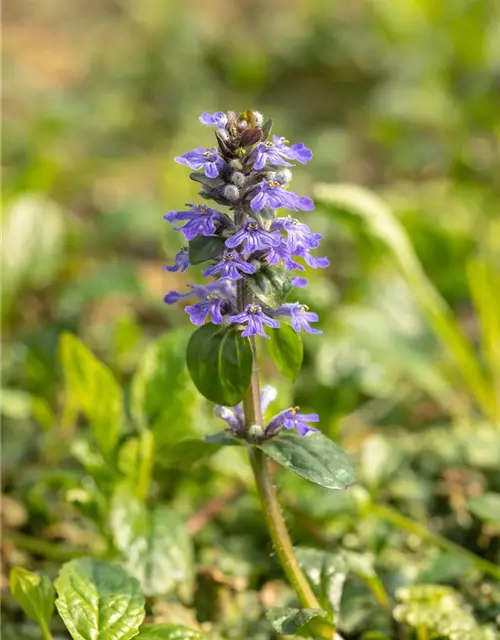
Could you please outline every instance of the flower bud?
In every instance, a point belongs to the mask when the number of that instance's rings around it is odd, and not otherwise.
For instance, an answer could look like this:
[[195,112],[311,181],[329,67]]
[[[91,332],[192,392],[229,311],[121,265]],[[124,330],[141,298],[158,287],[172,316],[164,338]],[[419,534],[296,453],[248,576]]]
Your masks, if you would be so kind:
[[248,127],[248,122],[244,120],[240,120],[238,123],[238,129],[239,131],[243,131],[247,129]]
[[230,136],[228,132],[225,128],[219,128],[218,130],[217,128],[217,133],[220,138],[225,141],[229,140]]
[[224,189],[223,193],[225,198],[230,201],[234,201],[238,199],[240,195],[239,191],[237,187],[233,185],[227,185]]
[[232,168],[236,171],[240,171],[243,169],[243,165],[239,159],[232,159],[229,164],[230,164],[231,168]]
[[260,112],[256,111],[253,111],[254,121],[255,119],[255,125],[256,127],[260,127],[262,125],[263,121],[263,116]]
[[245,182],[246,177],[245,176],[242,172],[236,171],[232,174],[231,178],[231,182],[237,186],[238,187],[242,187]]
[[247,434],[248,432],[248,437],[253,440],[257,440],[263,437],[264,433],[264,430],[261,425],[255,424],[254,424],[249,427]]
[[281,169],[280,171],[276,172],[275,177],[274,179],[282,184],[286,184],[290,182],[292,179],[292,172],[288,169]]

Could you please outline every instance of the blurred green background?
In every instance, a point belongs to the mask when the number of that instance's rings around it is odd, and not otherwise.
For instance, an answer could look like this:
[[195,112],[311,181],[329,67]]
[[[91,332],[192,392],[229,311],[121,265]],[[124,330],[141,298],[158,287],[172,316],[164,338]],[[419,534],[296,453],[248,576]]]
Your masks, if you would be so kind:
[[[98,482],[74,439],[87,432],[68,409],[57,351],[62,331],[75,332],[112,371],[126,392],[148,345],[168,332],[162,344],[169,364],[162,392],[164,415],[154,428],[158,469],[152,473],[153,495],[187,517],[211,498],[248,478],[236,453],[224,451],[188,472],[177,469],[170,448],[187,435],[200,435],[219,428],[181,369],[182,346],[191,331],[181,305],[166,307],[161,298],[170,288],[182,289],[194,276],[165,273],[161,265],[170,264],[182,241],[161,218],[164,213],[197,198],[197,187],[173,158],[197,146],[211,146],[213,132],[197,123],[201,111],[256,109],[275,120],[275,133],[313,149],[314,161],[296,170],[294,190],[316,196],[317,209],[303,218],[325,238],[322,248],[332,265],[320,273],[309,271],[310,288],[296,294],[321,316],[322,338],[307,337],[304,371],[292,391],[263,353],[266,381],[275,381],[281,391],[278,410],[292,401],[321,414],[321,429],[342,443],[357,462],[360,482],[375,502],[393,507],[495,563],[499,555],[498,523],[500,448],[500,275],[500,8],[496,0],[352,0],[348,3],[317,0],[231,1],[94,0],[70,2],[18,0],[4,3],[3,256],[3,464],[6,541],[4,571],[17,562],[34,569],[55,558],[37,549],[37,539],[95,550],[104,534],[84,522],[68,490]],[[441,557],[433,546],[374,515],[360,525],[344,495],[325,492],[282,474],[294,537],[309,545],[314,527],[334,545],[372,553],[391,589],[416,581],[453,584],[473,605],[480,622],[493,622],[500,613],[500,594],[482,593],[480,575]],[[250,595],[278,571],[267,567],[269,549],[254,497],[237,504],[197,541],[199,562],[223,564],[222,572],[244,574]],[[386,629],[369,609],[344,614],[350,638],[372,628]],[[378,193],[389,208],[362,191],[339,190],[338,183],[354,183]],[[238,616],[225,611],[214,622],[239,629]],[[265,627],[254,621],[253,637],[267,638]],[[132,418],[122,439],[137,432]],[[217,560],[222,545],[229,552],[225,561]],[[261,555],[254,548],[256,535],[262,540]],[[254,555],[259,576],[251,578]]]

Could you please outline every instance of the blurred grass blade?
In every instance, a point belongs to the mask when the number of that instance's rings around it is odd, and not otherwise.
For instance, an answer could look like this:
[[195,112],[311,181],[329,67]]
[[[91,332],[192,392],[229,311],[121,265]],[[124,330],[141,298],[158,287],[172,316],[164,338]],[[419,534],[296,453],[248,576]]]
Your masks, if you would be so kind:
[[494,420],[499,418],[500,409],[496,404],[492,386],[482,370],[470,345],[460,329],[449,307],[424,272],[406,232],[389,207],[381,198],[361,187],[341,184],[337,185],[320,184],[315,187],[315,196],[318,201],[354,215],[361,217],[371,235],[384,243],[392,256],[419,304],[430,326],[441,341],[454,365],[482,410],[490,418]]
[[500,290],[500,271],[496,270],[494,266],[483,257],[478,256],[467,262],[467,274],[469,287],[480,322],[481,328],[481,348],[492,379],[495,392],[497,408],[500,407],[500,304],[498,297]]

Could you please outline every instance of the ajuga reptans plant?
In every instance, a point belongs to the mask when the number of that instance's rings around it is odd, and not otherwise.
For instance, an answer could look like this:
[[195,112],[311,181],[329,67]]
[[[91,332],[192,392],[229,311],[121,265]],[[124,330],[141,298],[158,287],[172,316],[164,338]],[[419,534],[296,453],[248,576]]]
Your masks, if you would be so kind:
[[164,299],[167,304],[186,300],[185,310],[191,322],[198,327],[188,343],[187,365],[194,382],[201,393],[215,404],[215,413],[227,423],[227,429],[208,439],[214,444],[240,444],[248,449],[265,517],[278,557],[302,607],[315,610],[314,634],[321,637],[333,637],[334,627],[333,613],[325,614],[325,603],[319,601],[298,562],[284,522],[271,479],[268,458],[321,485],[336,489],[346,488],[353,480],[352,469],[344,453],[312,425],[320,421],[316,413],[301,413],[299,407],[286,407],[266,422],[263,418],[269,404],[277,400],[275,388],[260,386],[256,337],[270,339],[270,350],[281,372],[291,379],[296,378],[302,357],[301,332],[321,334],[315,326],[319,316],[295,299],[295,291],[307,285],[307,280],[300,275],[306,267],[323,268],[329,265],[329,259],[316,253],[322,236],[294,217],[299,211],[310,212],[314,207],[312,198],[295,193],[289,188],[295,163],[306,164],[313,154],[303,143],[292,144],[283,137],[271,134],[272,122],[253,110],[241,113],[230,112],[203,113],[200,122],[215,129],[215,146],[207,149],[199,147],[174,159],[193,170],[189,177],[201,185],[200,197],[209,203],[188,203],[183,211],[170,211],[165,217],[183,236],[186,242],[176,255],[173,266],[164,267],[169,271],[184,271],[191,265],[204,264],[204,284],[191,284],[186,292],[169,291]]

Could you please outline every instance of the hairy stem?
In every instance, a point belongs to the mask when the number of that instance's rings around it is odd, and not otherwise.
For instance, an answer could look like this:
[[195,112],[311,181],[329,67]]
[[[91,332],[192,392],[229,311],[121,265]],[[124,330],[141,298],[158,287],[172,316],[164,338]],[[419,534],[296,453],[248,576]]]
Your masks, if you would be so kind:
[[[322,609],[306,577],[302,571],[295,554],[290,536],[286,525],[272,480],[268,460],[263,452],[255,447],[249,449],[250,460],[254,475],[266,522],[277,557],[289,582],[293,588],[302,607],[307,608]],[[255,341],[251,340],[254,359],[254,363],[252,373],[251,386],[244,399],[245,425],[247,431],[251,425],[257,424],[263,426],[263,420],[260,401],[259,374]],[[314,619],[311,624],[318,636],[325,639],[334,638],[340,638],[331,625],[318,619]]]

